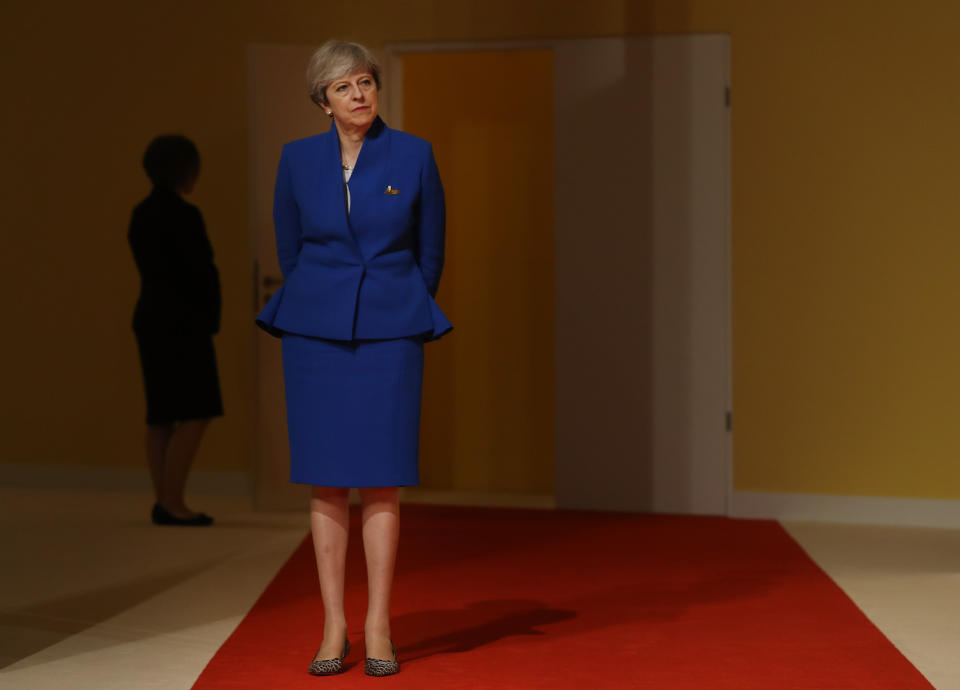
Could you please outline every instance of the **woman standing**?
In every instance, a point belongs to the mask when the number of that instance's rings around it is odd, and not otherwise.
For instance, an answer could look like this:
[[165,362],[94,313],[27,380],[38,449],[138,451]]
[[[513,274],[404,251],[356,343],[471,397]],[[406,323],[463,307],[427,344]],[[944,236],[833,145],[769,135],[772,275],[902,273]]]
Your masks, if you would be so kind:
[[258,325],[281,337],[291,455],[291,481],[311,485],[311,525],[325,615],[323,641],[309,669],[314,675],[341,673],[349,648],[344,600],[345,561],[348,531],[348,488],[359,487],[362,504],[362,533],[368,573],[368,606],[364,629],[367,675],[384,676],[400,671],[390,632],[389,605],[399,528],[398,487],[418,483],[418,442],[424,342],[444,335],[452,327],[434,301],[444,263],[444,195],[430,143],[387,127],[378,116],[380,69],[370,52],[358,44],[332,41],[314,52],[307,73],[310,97],[334,121],[328,132],[284,145],[275,186],[274,213],[278,258],[285,282],[257,318]]
[[191,192],[199,175],[200,161],[196,147],[189,139],[174,134],[154,138],[143,157],[143,166],[154,187],[150,195],[133,210],[128,237],[142,282],[133,321],[142,367],[147,403],[146,451],[156,498],[151,517],[155,525],[208,526],[214,521],[209,516],[188,509],[183,497],[190,467],[210,419],[223,414],[212,335],[219,331],[221,300],[218,274],[200,211],[181,197]]

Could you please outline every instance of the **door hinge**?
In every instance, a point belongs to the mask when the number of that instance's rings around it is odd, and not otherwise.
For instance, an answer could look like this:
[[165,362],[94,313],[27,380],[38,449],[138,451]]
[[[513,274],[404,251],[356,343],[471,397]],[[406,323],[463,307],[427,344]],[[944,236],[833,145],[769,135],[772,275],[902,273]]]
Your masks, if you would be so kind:
[[727,432],[732,432],[733,428],[733,415],[732,411],[727,411],[725,417],[725,424]]
[[731,102],[731,88],[727,85],[725,88],[725,105],[730,108]]

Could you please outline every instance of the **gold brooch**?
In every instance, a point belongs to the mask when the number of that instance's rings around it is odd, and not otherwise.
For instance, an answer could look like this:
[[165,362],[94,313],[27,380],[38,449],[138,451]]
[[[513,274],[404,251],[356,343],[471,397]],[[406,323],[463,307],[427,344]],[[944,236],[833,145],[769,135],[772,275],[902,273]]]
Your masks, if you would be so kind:
[[392,186],[388,185],[384,193],[390,195],[396,195],[400,193],[400,190],[398,189],[393,188]]

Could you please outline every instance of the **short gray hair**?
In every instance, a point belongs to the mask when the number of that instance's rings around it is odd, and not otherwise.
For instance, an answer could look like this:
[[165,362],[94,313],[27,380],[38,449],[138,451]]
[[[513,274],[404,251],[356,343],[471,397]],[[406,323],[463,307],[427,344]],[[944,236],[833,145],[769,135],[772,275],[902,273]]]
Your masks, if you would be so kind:
[[373,77],[378,90],[381,88],[380,67],[370,50],[361,44],[336,40],[332,40],[325,43],[315,51],[309,62],[306,75],[309,95],[312,101],[321,107],[328,103],[326,89],[332,82],[345,76],[360,71],[369,72]]

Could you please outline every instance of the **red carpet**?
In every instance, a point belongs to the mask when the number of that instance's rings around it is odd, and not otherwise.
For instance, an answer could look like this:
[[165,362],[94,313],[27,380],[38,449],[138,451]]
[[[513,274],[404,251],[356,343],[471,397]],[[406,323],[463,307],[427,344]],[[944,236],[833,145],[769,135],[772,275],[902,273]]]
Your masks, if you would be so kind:
[[330,687],[463,688],[556,688],[827,689],[908,689],[932,687],[775,522],[711,518],[403,506],[400,558],[393,597],[393,632],[400,651],[401,674],[386,679],[367,678],[363,672],[362,629],[366,595],[359,525],[353,524],[348,567],[347,611],[353,648],[345,674],[325,679],[308,676],[306,669],[321,640],[322,612],[311,546],[306,539],[199,677],[195,688],[285,689]]

